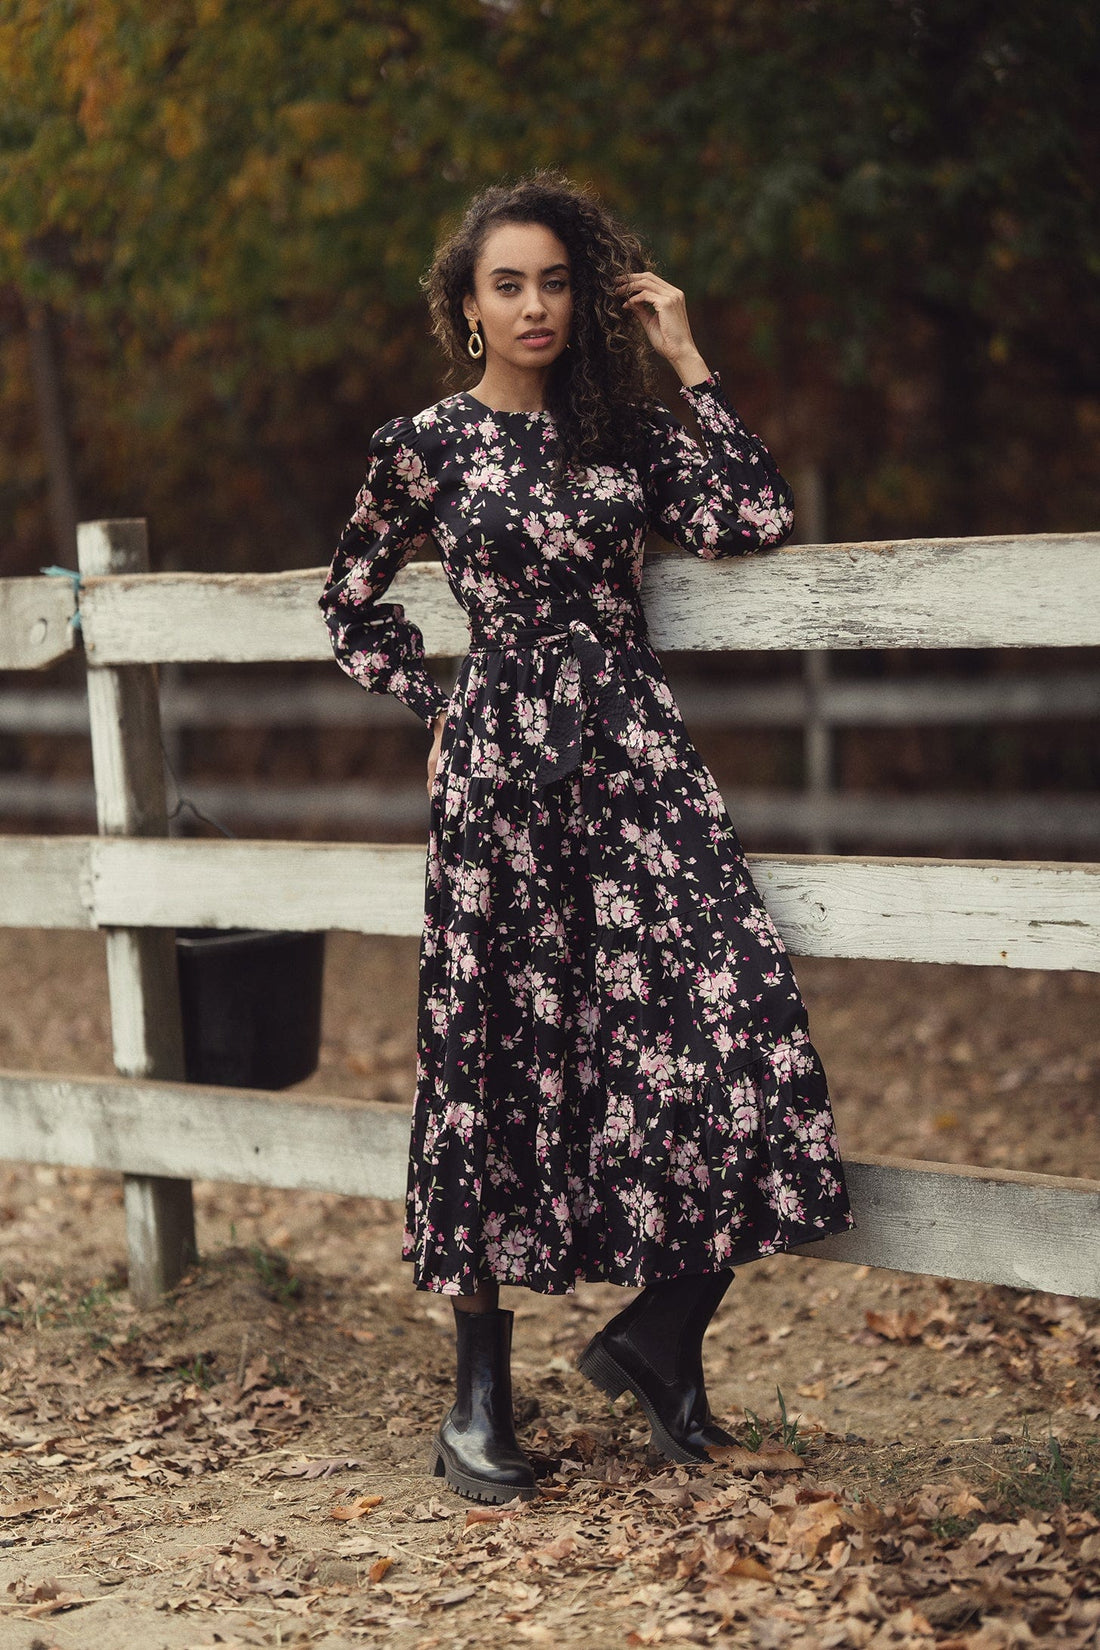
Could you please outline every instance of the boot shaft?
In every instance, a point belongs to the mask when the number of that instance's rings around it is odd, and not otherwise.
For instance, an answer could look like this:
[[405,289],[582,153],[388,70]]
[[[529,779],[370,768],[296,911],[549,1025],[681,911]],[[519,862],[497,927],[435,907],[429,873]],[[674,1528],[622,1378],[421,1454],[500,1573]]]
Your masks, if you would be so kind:
[[511,1346],[514,1313],[498,1308],[487,1312],[473,1312],[455,1309],[456,1345],[456,1395],[452,1415],[458,1426],[467,1426],[474,1417],[482,1417],[492,1425],[512,1426]]
[[604,1333],[609,1343],[628,1343],[664,1381],[702,1380],[702,1342],[707,1328],[733,1280],[732,1270],[703,1274],[693,1274],[648,1285],[629,1305],[608,1324]]

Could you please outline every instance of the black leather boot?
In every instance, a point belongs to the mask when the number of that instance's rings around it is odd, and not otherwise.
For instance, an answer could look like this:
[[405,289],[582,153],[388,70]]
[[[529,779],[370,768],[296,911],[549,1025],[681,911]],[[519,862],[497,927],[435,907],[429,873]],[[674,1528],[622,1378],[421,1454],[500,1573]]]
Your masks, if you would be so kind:
[[579,1370],[612,1399],[630,1389],[643,1410],[652,1428],[651,1447],[675,1462],[711,1461],[707,1448],[734,1445],[737,1440],[713,1422],[706,1395],[702,1365],[702,1342],[705,1330],[732,1281],[733,1271],[727,1270],[650,1284],[590,1341],[578,1361]]
[[513,1312],[499,1309],[480,1313],[455,1309],[457,1365],[456,1400],[434,1439],[431,1469],[435,1476],[442,1476],[450,1488],[474,1500],[501,1503],[515,1498],[530,1499],[537,1493],[531,1465],[518,1444],[514,1429],[510,1365]]

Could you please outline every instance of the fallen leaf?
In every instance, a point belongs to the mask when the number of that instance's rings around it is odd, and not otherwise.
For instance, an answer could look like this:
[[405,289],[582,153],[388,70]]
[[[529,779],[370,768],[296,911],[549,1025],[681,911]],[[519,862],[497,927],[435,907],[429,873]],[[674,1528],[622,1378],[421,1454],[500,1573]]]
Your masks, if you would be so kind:
[[866,1376],[881,1374],[894,1366],[894,1360],[883,1357],[845,1371],[840,1371],[835,1374],[831,1383],[834,1390],[848,1388],[856,1384]]
[[294,1465],[275,1468],[267,1476],[282,1479],[298,1478],[308,1480],[323,1478],[339,1474],[345,1471],[354,1471],[368,1464],[356,1458],[329,1458],[301,1462]]
[[771,1571],[760,1561],[750,1556],[738,1556],[721,1568],[722,1579],[743,1579],[774,1583],[774,1577]]
[[378,1558],[368,1572],[368,1579],[372,1584],[381,1581],[395,1561],[391,1555]]
[[1042,1545],[1043,1536],[1051,1533],[1051,1525],[1044,1523],[1036,1526],[1024,1517],[1016,1524],[1004,1523],[1000,1524],[988,1523],[979,1525],[973,1533],[973,1540],[983,1545],[989,1545],[1006,1554],[1019,1555]]
[[535,1550],[533,1556],[537,1559],[546,1558],[553,1562],[557,1562],[572,1555],[577,1550],[578,1542],[572,1535],[564,1534],[553,1541]]
[[359,1496],[349,1504],[334,1506],[330,1512],[330,1518],[339,1521],[352,1521],[360,1519],[384,1501],[382,1494],[373,1496]]
[[473,1585],[469,1585],[434,1593],[428,1599],[430,1604],[441,1607],[448,1607],[463,1602],[477,1592],[479,1588]]
[[431,1496],[427,1502],[418,1503],[407,1509],[405,1515],[410,1521],[424,1522],[442,1519],[449,1519],[456,1510],[452,1507],[446,1505],[439,1497]]
[[27,1619],[37,1619],[70,1610],[91,1602],[91,1598],[64,1591],[58,1582],[53,1580],[43,1580],[27,1590],[29,1583],[13,1583],[7,1591],[15,1593],[17,1601],[25,1606],[24,1615]]
[[480,1524],[495,1524],[511,1520],[515,1517],[514,1510],[508,1508],[496,1508],[482,1507],[468,1510],[466,1514],[464,1529]]
[[798,1455],[782,1446],[765,1440],[758,1450],[750,1450],[738,1445],[728,1446],[708,1446],[707,1453],[717,1464],[729,1466],[735,1470],[749,1472],[804,1471],[807,1463]]
[[816,1501],[797,1508],[786,1530],[786,1538],[792,1549],[815,1558],[826,1548],[831,1548],[843,1529],[851,1527],[851,1521],[837,1501],[830,1499]]
[[865,1311],[865,1319],[868,1329],[885,1339],[902,1342],[918,1342],[935,1314],[918,1314],[913,1308],[902,1312],[893,1311],[881,1312],[870,1310]]
[[0,1518],[15,1518],[25,1516],[34,1512],[56,1508],[59,1504],[56,1498],[43,1490],[36,1495],[10,1502],[0,1503]]

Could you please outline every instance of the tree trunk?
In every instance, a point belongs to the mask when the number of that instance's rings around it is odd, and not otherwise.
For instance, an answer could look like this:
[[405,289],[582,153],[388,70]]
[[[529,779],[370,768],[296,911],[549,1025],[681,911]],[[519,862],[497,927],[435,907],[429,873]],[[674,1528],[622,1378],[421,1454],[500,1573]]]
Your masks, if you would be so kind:
[[71,567],[75,563],[78,510],[74,470],[68,434],[56,331],[53,314],[47,305],[28,303],[26,309],[30,351],[30,364],[42,449],[47,475],[49,511],[58,561]]

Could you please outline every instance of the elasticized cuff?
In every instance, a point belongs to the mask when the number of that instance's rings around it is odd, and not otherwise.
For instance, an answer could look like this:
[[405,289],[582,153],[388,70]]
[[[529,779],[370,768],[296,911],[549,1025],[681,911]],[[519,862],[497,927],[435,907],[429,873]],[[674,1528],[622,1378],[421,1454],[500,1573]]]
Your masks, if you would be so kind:
[[721,393],[721,379],[718,371],[714,369],[707,378],[699,383],[691,386],[681,385],[679,393],[690,402],[693,397],[707,393],[717,391]]
[[439,700],[429,712],[426,718],[426,724],[430,732],[435,720],[440,714],[447,711],[449,707],[449,701],[445,696],[441,696]]
[[433,722],[438,713],[448,707],[448,698],[423,664],[407,663],[392,672],[387,685],[387,690],[418,715],[430,731]]

